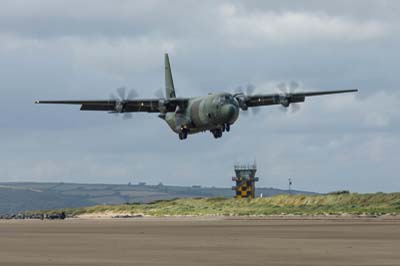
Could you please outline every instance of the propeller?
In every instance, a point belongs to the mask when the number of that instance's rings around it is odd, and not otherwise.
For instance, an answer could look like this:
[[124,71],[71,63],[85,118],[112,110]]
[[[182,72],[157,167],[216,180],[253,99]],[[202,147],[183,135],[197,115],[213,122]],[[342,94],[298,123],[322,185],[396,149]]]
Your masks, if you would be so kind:
[[115,109],[112,113],[116,114],[114,115],[120,115],[118,114],[123,113],[123,117],[121,117],[125,120],[133,118],[131,113],[125,113],[124,110],[126,102],[130,100],[133,100],[138,97],[138,93],[134,89],[130,89],[127,94],[127,89],[124,87],[120,87],[116,89],[116,90],[118,97],[113,94],[110,95],[110,100],[116,102],[115,105]]
[[121,101],[133,100],[138,97],[138,92],[137,94],[136,90],[132,89],[129,90],[128,94],[126,93],[127,91],[126,87],[120,87],[118,88],[117,89],[117,93]]
[[158,99],[159,109],[159,110],[161,114],[158,116],[164,118],[166,113],[168,109],[168,106],[170,99],[167,98],[164,89],[159,88],[154,92],[154,96]]
[[300,110],[300,105],[296,103],[292,103],[291,104],[289,95],[296,92],[296,91],[300,86],[299,82],[294,81],[292,81],[288,83],[284,82],[278,84],[277,87],[278,90],[280,95],[279,98],[281,104],[280,108],[282,111],[287,113],[289,110],[292,114]]
[[[252,84],[247,84],[245,88],[242,86],[240,86],[236,87],[235,91],[235,95],[236,97],[239,101],[240,104],[243,104],[247,97],[248,96],[252,96],[254,93],[256,89],[256,87]],[[253,107],[251,108],[253,115],[254,115],[258,114],[261,109],[260,107]],[[248,112],[246,112],[247,108],[246,107],[242,108],[244,107],[240,108],[245,112],[241,112],[245,115],[248,115]],[[243,102],[241,103],[240,102],[241,100]]]
[[[249,84],[244,88],[243,86],[239,86],[235,88],[235,94],[240,95],[245,95],[249,96],[253,94],[256,88],[253,84]],[[245,92],[246,90],[246,94]]]

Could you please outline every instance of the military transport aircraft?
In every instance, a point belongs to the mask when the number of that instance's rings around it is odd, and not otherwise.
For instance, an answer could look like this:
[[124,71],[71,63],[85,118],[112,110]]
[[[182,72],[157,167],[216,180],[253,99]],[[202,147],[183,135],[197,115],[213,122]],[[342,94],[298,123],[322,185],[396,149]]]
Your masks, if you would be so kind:
[[120,98],[114,97],[108,100],[72,100],[50,101],[36,101],[35,104],[70,104],[81,105],[80,110],[85,111],[106,111],[110,113],[123,113],[126,118],[130,117],[132,112],[140,112],[159,113],[159,117],[164,120],[174,132],[178,134],[180,139],[186,139],[189,134],[194,134],[200,132],[210,131],[215,138],[220,138],[225,131],[229,133],[231,125],[238,119],[239,114],[239,110],[246,111],[250,108],[269,105],[280,105],[286,108],[293,104],[304,102],[306,97],[331,94],[355,92],[359,90],[345,90],[302,92],[283,92],[272,94],[252,94],[250,89],[245,94],[242,90],[236,93],[211,93],[206,96],[201,97],[185,98],[176,97],[169,59],[168,54],[165,54],[165,85],[166,97],[161,97],[150,99],[137,99],[137,93],[132,90],[127,95],[124,88],[117,89]]

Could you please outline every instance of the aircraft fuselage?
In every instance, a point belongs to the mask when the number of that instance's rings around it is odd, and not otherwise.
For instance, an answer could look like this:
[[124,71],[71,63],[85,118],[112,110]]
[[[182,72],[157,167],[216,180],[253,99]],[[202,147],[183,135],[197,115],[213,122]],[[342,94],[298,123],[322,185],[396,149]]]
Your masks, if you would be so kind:
[[239,113],[239,105],[236,99],[230,93],[219,93],[217,94],[210,94],[204,97],[200,97],[191,99],[186,107],[182,108],[178,107],[175,112],[169,112],[162,116],[173,131],[181,135],[180,137],[185,138],[187,134],[192,134],[204,131],[211,131],[215,137],[219,137],[225,130],[229,131],[230,126],[238,119]]

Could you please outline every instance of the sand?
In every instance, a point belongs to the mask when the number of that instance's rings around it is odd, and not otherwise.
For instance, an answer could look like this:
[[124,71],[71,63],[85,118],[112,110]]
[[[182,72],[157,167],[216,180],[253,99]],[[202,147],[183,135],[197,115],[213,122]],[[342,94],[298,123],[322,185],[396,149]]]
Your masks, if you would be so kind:
[[349,217],[333,219],[323,218],[252,218],[192,217],[176,217],[172,218],[93,219],[69,219],[62,221],[36,221],[32,220],[0,221],[0,265],[30,265],[34,266],[57,265],[176,265],[342,265],[400,265],[400,218],[355,218]]

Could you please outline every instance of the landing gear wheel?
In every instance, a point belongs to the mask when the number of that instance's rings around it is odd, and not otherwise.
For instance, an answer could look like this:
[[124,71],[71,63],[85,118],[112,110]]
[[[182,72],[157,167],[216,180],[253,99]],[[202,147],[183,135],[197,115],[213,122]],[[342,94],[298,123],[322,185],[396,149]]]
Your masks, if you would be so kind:
[[225,127],[225,129],[228,133],[230,130],[230,124],[226,124]]
[[223,132],[222,129],[213,129],[215,130],[211,131],[214,137],[214,138],[218,138],[222,137]]
[[179,139],[182,140],[187,138],[188,132],[187,131],[183,131],[179,133]]

